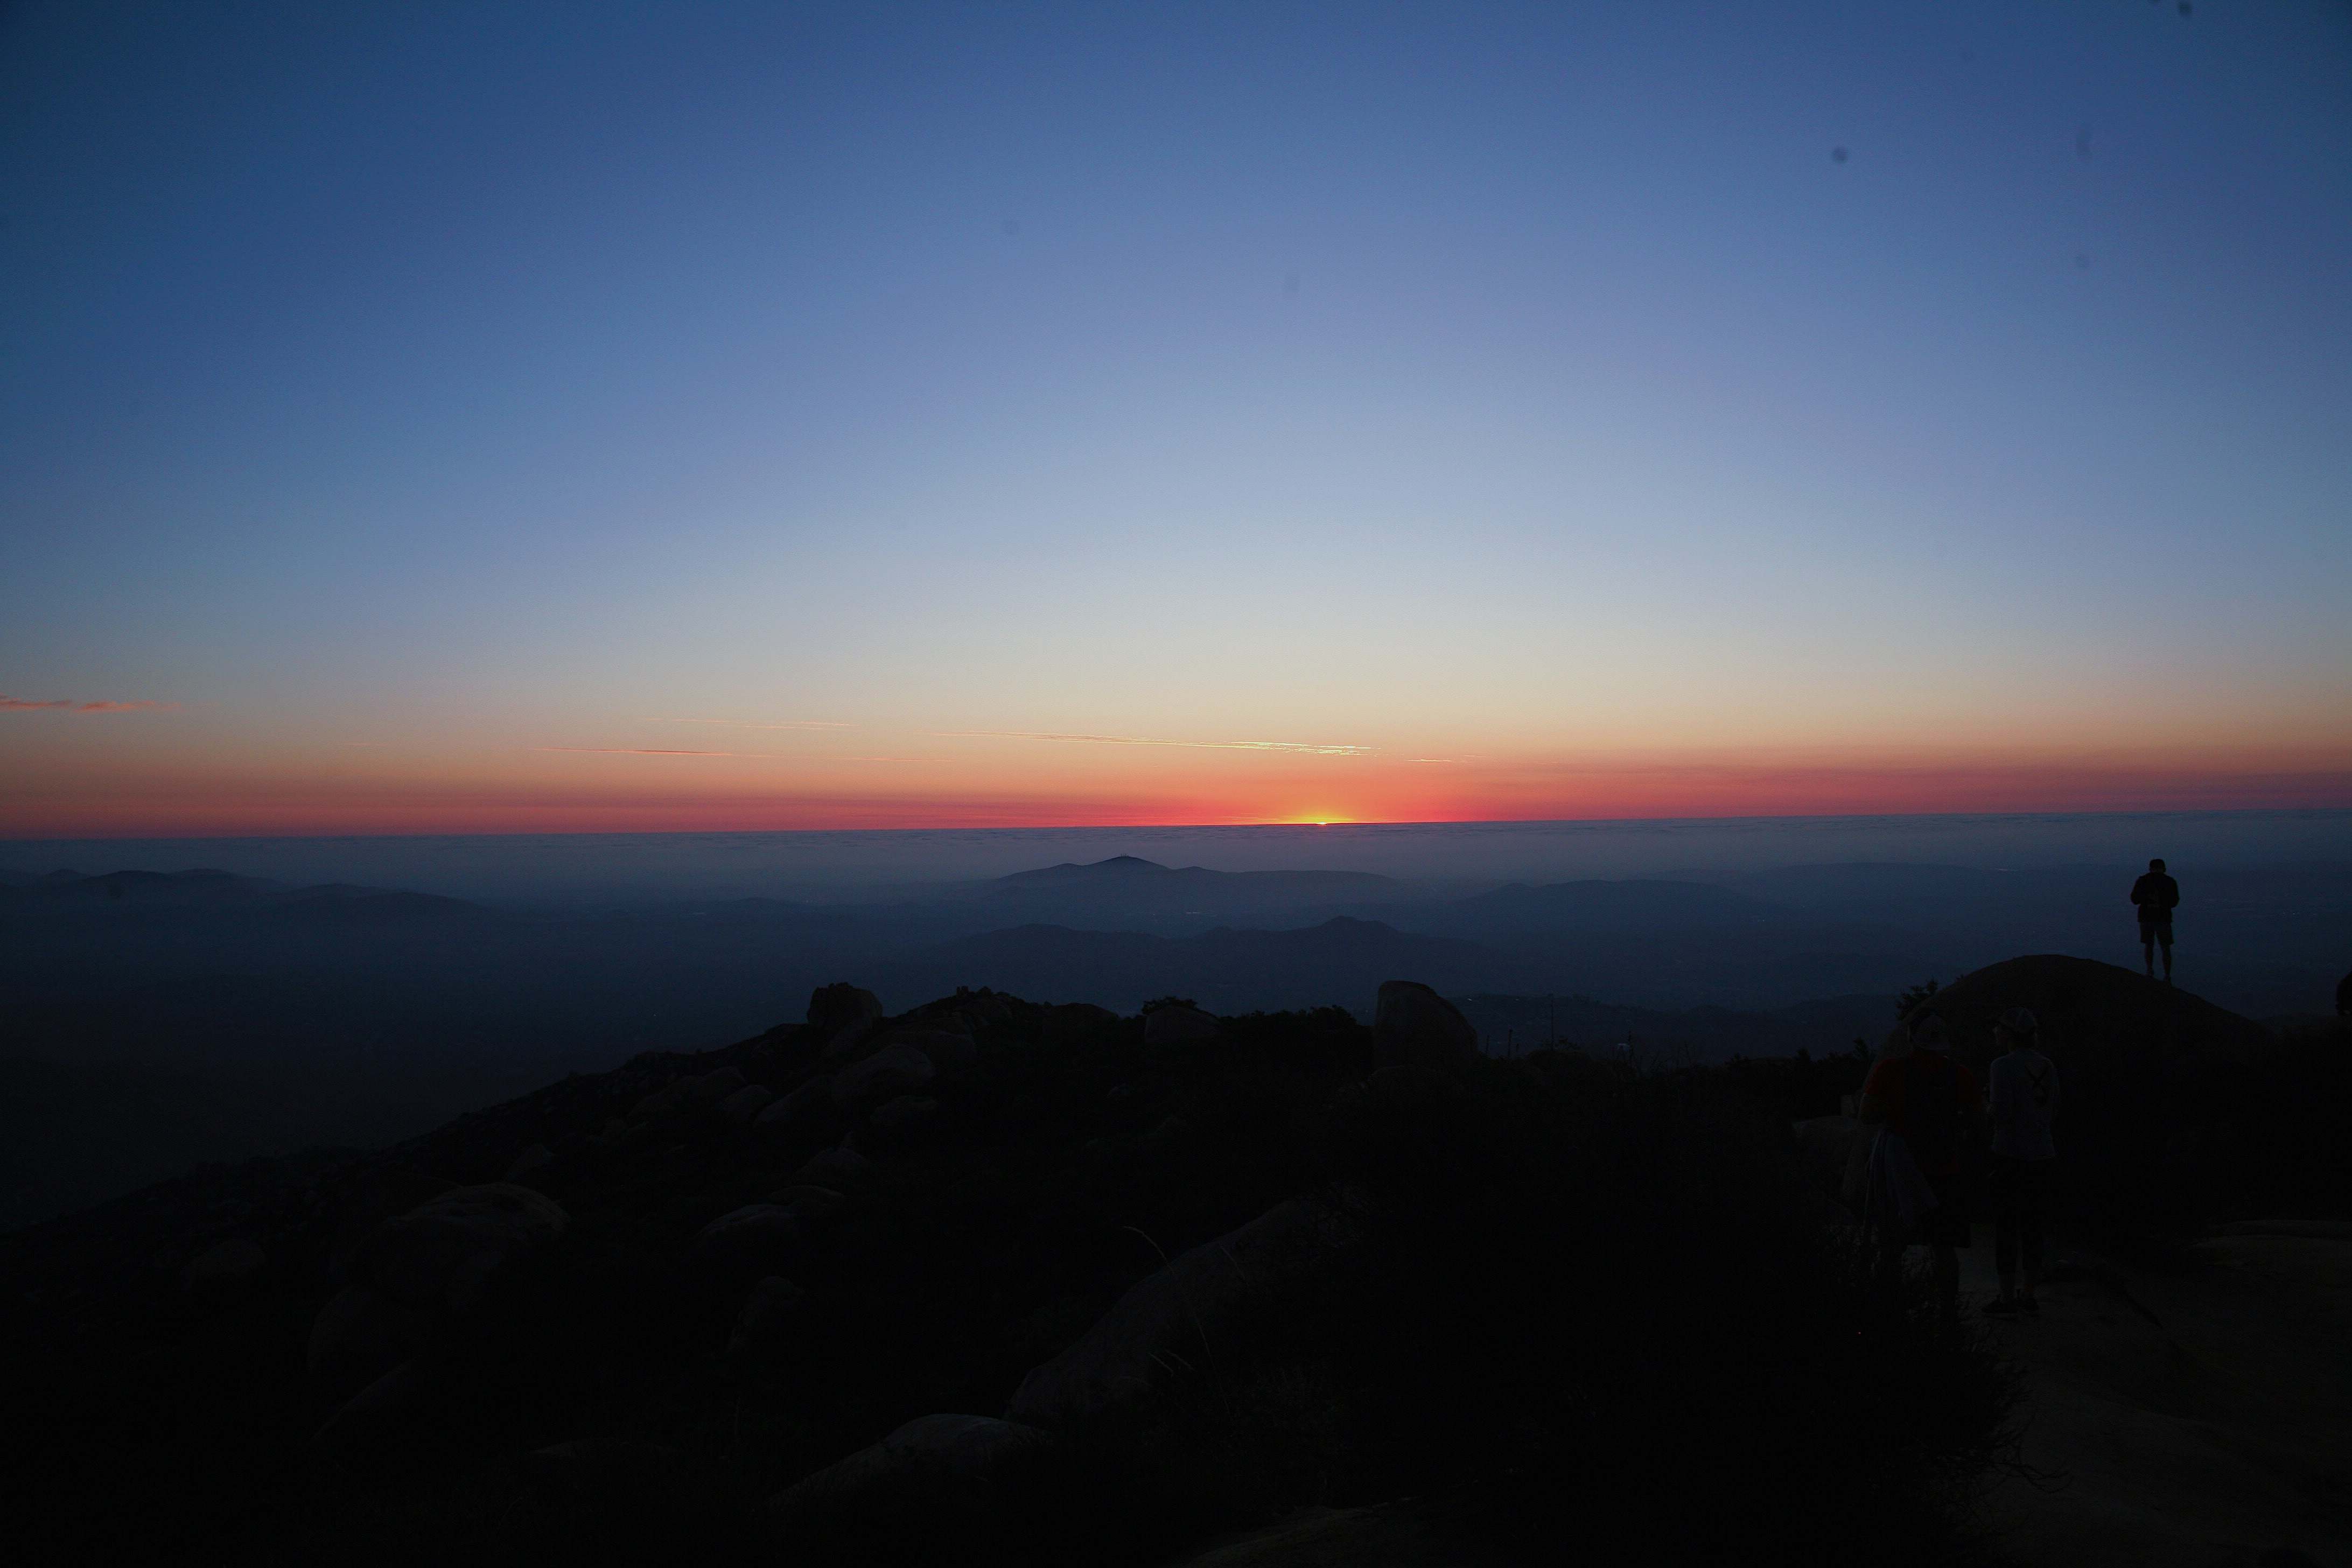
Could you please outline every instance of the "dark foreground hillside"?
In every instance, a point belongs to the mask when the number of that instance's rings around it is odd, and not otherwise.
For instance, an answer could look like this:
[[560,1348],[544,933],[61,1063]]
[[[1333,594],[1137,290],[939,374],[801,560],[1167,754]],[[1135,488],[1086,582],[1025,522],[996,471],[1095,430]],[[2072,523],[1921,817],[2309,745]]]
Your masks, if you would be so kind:
[[1648,1077],[1566,1053],[1475,1060],[1458,1015],[1419,987],[1386,988],[1376,1029],[1338,1009],[1218,1020],[1173,1005],[1136,1018],[966,993],[887,1020],[866,994],[828,986],[802,1024],[699,1057],[645,1055],[614,1073],[574,1077],[389,1151],[218,1166],[7,1238],[5,1510],[20,1562],[1186,1562],[1220,1536],[1316,1506],[1372,1509],[1388,1562],[1556,1561],[1566,1551],[1819,1563],[1983,1561],[1972,1507],[2008,1449],[2016,1384],[1976,1339],[1864,1299],[1838,1210],[1790,1138],[1785,1076],[1707,1068]]

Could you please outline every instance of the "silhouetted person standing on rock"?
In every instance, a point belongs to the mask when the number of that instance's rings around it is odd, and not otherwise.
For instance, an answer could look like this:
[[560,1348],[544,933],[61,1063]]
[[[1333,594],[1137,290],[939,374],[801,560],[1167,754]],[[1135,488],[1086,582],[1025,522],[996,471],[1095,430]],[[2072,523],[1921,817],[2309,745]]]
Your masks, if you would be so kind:
[[2000,1296],[1983,1310],[1990,1315],[2038,1314],[2036,1292],[2042,1260],[2043,1227],[2057,1157],[2051,1127],[2059,1104],[2059,1081],[2053,1063],[2038,1050],[2038,1020],[2030,1008],[2009,1008],[1995,1025],[1995,1043],[2003,1050],[1990,1068],[1992,1168],[1990,1178]]
[[2156,949],[2161,945],[2165,981],[2171,982],[2173,941],[2172,914],[2179,900],[2179,884],[2166,871],[2164,859],[2151,858],[2148,871],[2137,879],[2130,893],[2131,902],[2137,907],[2147,977],[2155,978]]

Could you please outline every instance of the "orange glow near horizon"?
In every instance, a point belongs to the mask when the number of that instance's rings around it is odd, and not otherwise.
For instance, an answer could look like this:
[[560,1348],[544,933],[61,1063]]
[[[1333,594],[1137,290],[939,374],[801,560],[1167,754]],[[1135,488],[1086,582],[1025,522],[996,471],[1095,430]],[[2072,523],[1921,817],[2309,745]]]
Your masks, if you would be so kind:
[[1962,758],[1738,760],[1643,759],[1575,763],[1531,760],[1432,771],[1364,758],[1257,758],[1182,766],[1039,770],[916,759],[873,777],[779,777],[754,760],[620,753],[568,757],[551,771],[543,755],[455,777],[419,768],[306,765],[289,758],[272,769],[176,769],[163,775],[84,771],[0,783],[0,837],[19,838],[1112,827],[1405,823],[2352,807],[2352,763],[2337,757],[2201,758],[2167,768],[2127,760],[2052,759],[1999,763]]

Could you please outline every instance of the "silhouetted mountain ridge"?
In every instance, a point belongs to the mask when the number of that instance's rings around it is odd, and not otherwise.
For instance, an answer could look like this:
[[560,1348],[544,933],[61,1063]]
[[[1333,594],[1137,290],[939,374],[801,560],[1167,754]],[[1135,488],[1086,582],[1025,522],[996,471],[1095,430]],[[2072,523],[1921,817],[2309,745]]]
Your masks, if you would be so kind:
[[289,888],[272,881],[202,868],[171,873],[130,869],[89,876],[64,869],[0,888],[0,915],[114,910],[259,911],[291,918],[325,918],[349,923],[472,918],[491,912],[467,900],[412,891],[334,883]]

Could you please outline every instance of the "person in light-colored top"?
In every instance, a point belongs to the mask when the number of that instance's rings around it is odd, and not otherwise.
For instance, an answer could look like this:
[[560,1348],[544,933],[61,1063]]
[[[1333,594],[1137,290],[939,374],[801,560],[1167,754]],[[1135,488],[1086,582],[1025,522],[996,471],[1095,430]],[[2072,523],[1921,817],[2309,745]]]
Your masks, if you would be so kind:
[[1989,1073],[1993,1165],[1990,1177],[2000,1298],[1984,1309],[1989,1315],[2037,1314],[2036,1289],[2042,1262],[2043,1227],[2057,1157],[2053,1125],[2059,1106],[2060,1088],[2055,1065],[2038,1049],[2038,1020],[2030,1009],[2017,1006],[2003,1014],[1995,1027],[1996,1042],[2004,1052],[1993,1061]]

